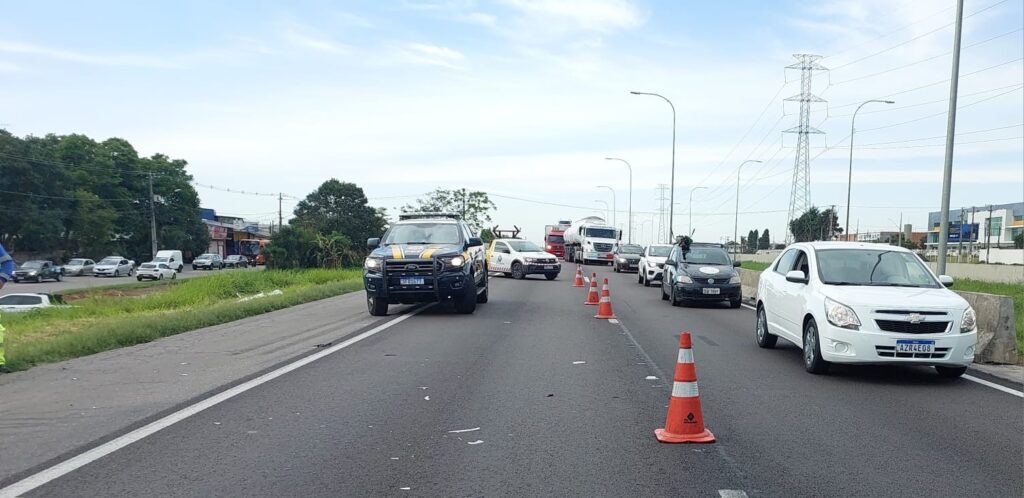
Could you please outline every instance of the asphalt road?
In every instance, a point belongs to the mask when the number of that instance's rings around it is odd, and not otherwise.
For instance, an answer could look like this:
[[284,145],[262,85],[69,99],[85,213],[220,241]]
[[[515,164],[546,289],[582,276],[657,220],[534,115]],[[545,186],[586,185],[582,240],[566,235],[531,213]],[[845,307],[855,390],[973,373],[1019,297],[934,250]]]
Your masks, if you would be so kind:
[[[39,283],[31,282],[8,282],[0,291],[0,296],[16,293],[51,293],[69,290],[113,285],[136,282],[135,277],[124,276],[118,277],[98,277],[90,276],[65,276],[61,282],[47,280]],[[184,279],[210,275],[218,271],[201,270],[195,271],[187,266],[176,278]],[[263,267],[254,267],[247,270],[252,271]]]
[[[582,305],[584,295],[564,278],[555,281],[494,279],[490,302],[470,316],[453,315],[435,306],[372,336],[211,407],[35,489],[31,496],[496,496],[742,496],[725,490],[743,491],[747,496],[1022,496],[1024,400],[962,379],[945,381],[928,368],[837,367],[828,377],[804,373],[796,346],[782,344],[775,350],[759,350],[753,339],[753,311],[722,306],[675,308],[660,300],[657,288],[638,287],[634,275],[619,275],[600,269],[610,280],[618,324],[592,318],[595,308]],[[666,445],[656,442],[652,431],[663,424],[677,352],[677,334],[682,330],[692,331],[705,420],[719,441],[711,445]]]

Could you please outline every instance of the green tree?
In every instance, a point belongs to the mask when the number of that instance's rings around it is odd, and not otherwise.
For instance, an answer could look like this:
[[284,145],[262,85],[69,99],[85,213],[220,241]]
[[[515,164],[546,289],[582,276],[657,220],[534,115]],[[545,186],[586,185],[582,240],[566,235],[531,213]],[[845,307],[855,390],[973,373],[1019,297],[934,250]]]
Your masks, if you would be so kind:
[[458,213],[480,233],[491,221],[490,212],[497,208],[485,192],[477,191],[468,191],[464,189],[447,190],[438,188],[425,197],[416,200],[416,205],[406,205],[401,208],[402,213],[415,212],[447,212]]
[[758,236],[758,231],[755,229],[748,232],[746,239],[746,250],[748,253],[752,253],[756,252],[757,248]]
[[267,267],[271,269],[282,269],[313,268],[319,265],[317,254],[318,245],[317,238],[319,234],[306,227],[285,225],[274,235],[265,249],[267,256]]
[[812,207],[798,218],[790,221],[790,229],[796,242],[801,242],[819,240],[827,240],[831,234],[840,234],[844,231],[838,224],[838,217],[835,211],[830,208],[820,212],[817,207]]
[[376,209],[368,205],[368,201],[362,189],[353,183],[343,182],[336,179],[330,179],[322,184],[297,205],[294,212],[295,216],[291,223],[324,235],[333,234],[341,235],[347,240],[362,246],[368,238],[379,237],[383,233],[386,223],[384,211]]
[[770,234],[767,228],[763,230],[761,237],[757,240],[757,249],[762,250],[769,249],[771,244]]

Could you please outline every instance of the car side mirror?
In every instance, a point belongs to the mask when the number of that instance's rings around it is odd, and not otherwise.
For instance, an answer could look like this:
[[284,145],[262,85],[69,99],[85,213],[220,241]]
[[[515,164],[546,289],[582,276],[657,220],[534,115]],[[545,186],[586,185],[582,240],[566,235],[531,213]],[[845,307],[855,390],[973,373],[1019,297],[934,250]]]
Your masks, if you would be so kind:
[[477,237],[470,237],[467,243],[467,248],[474,247],[479,247],[483,246],[483,243],[481,238]]
[[369,238],[366,243],[367,249],[372,251],[378,247],[379,247],[380,243],[380,238]]
[[670,266],[675,266],[676,262],[675,260],[671,259],[666,259],[665,264],[665,265]]
[[734,259],[732,266],[735,267],[741,267],[741,262],[739,261],[735,261]]
[[954,280],[951,276],[945,275],[940,275],[939,278],[939,282],[944,286],[948,288],[953,286],[954,282]]
[[790,270],[786,275],[786,280],[790,282],[806,284],[808,281],[808,279],[804,272],[799,270]]

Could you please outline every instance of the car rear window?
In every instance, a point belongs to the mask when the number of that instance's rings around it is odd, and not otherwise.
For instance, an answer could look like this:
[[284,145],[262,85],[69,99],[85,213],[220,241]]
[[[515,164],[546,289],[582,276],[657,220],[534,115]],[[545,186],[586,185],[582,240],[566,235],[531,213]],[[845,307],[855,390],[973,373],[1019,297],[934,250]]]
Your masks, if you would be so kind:
[[6,305],[10,306],[17,305],[36,305],[42,303],[42,297],[38,296],[14,295],[9,295],[7,296],[0,297],[0,305]]

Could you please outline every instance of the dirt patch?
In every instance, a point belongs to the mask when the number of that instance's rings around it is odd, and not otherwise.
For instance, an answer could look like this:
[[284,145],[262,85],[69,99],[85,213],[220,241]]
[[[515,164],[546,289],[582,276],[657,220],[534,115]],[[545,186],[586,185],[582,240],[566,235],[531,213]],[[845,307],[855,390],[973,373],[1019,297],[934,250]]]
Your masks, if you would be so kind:
[[168,286],[154,286],[150,287],[141,287],[118,289],[84,290],[60,295],[65,303],[70,303],[84,299],[100,297],[123,298],[135,298],[142,297],[168,290]]

